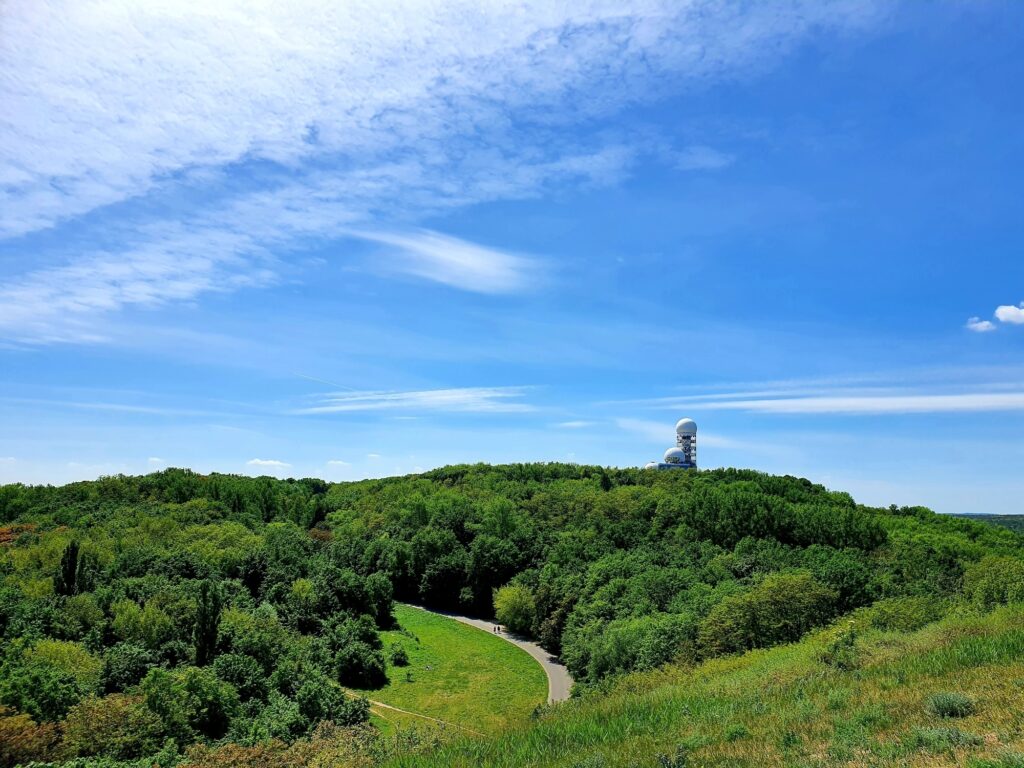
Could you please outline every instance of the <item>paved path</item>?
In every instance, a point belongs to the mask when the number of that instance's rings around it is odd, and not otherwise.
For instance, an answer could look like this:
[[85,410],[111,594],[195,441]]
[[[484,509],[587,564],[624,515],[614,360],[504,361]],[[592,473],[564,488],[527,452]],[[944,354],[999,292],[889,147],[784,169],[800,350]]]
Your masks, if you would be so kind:
[[[563,701],[569,698],[573,680],[566,667],[548,652],[535,643],[522,636],[502,630],[497,634],[503,639],[521,648],[538,661],[544,670],[548,679],[548,703]],[[432,613],[444,616],[493,634],[496,623],[442,611],[427,609],[420,606],[410,606]]]

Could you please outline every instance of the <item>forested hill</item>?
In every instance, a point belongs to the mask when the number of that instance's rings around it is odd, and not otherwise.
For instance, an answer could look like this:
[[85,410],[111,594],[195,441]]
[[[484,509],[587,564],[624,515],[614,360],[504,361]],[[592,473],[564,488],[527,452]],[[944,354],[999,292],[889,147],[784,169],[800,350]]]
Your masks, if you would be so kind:
[[874,509],[805,480],[737,470],[657,472],[557,464],[453,466],[414,476],[336,484],[310,479],[286,481],[170,470],[142,477],[114,477],[59,487],[0,486],[0,628],[4,643],[0,685],[0,731],[17,727],[23,750],[4,761],[102,755],[123,760],[161,756],[166,766],[191,744],[221,740],[248,745],[301,738],[326,721],[349,726],[366,720],[365,702],[343,696],[336,684],[366,689],[381,684],[385,665],[377,630],[388,626],[393,599],[490,616],[497,601],[500,618],[560,654],[581,685],[596,686],[619,675],[676,660],[686,663],[792,640],[850,610],[882,600],[938,617],[945,602],[965,597],[986,606],[1024,598],[1024,538],[1004,529],[915,508]]
[[1024,514],[985,514],[974,513],[970,514],[963,514],[959,516],[970,520],[987,523],[1004,527],[1019,533],[1024,533]]

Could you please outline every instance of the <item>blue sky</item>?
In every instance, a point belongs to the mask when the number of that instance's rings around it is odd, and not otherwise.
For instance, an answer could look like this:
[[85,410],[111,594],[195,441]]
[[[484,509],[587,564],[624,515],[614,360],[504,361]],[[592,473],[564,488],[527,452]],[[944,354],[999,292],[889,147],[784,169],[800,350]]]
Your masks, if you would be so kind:
[[409,472],[454,462],[564,460],[625,466],[644,464],[667,448],[680,415],[698,420],[702,466],[739,466],[806,476],[870,503],[926,504],[942,512],[1020,512],[1024,485],[1024,131],[1024,6],[1016,3],[732,2],[423,3],[246,2],[48,2],[13,0],[0,13],[0,481],[57,482],[180,466],[228,472],[349,479]]

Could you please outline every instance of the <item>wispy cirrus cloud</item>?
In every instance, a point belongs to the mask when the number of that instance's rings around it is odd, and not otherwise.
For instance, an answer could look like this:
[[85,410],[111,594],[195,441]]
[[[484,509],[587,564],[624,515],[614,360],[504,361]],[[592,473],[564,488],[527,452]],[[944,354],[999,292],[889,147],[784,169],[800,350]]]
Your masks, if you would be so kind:
[[[663,442],[667,447],[675,443],[675,434],[671,422],[629,417],[620,417],[612,421],[621,430],[638,436],[646,440]],[[699,443],[705,446],[720,448],[747,448],[752,446],[745,442],[702,431],[699,435]]]
[[349,233],[354,237],[384,246],[389,252],[386,271],[391,270],[408,274],[471,291],[485,293],[505,293],[519,291],[536,284],[540,266],[535,260],[427,230],[404,233],[356,230]]
[[1024,411],[1024,392],[993,391],[946,394],[923,393],[903,394],[877,394],[817,395],[794,397],[756,398],[751,399],[738,396],[714,400],[681,398],[664,398],[657,405],[669,409],[708,410],[731,410],[770,414],[813,414],[863,415]]
[[[14,0],[3,5],[4,44],[0,64],[0,240],[67,225],[69,245],[37,257],[29,239],[0,299],[0,337],[27,342],[101,341],[107,337],[97,320],[134,307],[158,307],[275,281],[280,272],[265,256],[299,249],[307,240],[341,239],[354,227],[401,255],[397,271],[471,291],[502,293],[523,289],[532,271],[524,257],[412,228],[427,215],[484,201],[528,198],[558,187],[612,184],[627,175],[639,152],[628,137],[578,133],[567,140],[562,129],[663,94],[662,81],[703,85],[719,78],[758,74],[821,29],[863,29],[878,19],[882,4],[873,0],[800,1],[781,6],[755,6],[723,0],[686,3],[646,0],[625,4],[592,0],[567,6],[545,3],[404,2],[352,5],[317,0],[280,4],[227,0],[212,5],[81,2],[76,4]],[[677,167],[692,170],[723,166],[731,157],[697,143],[679,149]],[[95,242],[111,231],[117,247]]]
[[332,393],[318,397],[316,404],[292,410],[293,414],[308,415],[400,410],[435,412],[494,413],[523,413],[536,410],[534,406],[521,400],[528,390],[524,387],[469,387],[464,388],[395,392],[377,391]]
[[137,248],[118,254],[102,252],[74,260],[68,264],[33,271],[11,280],[0,287],[0,336],[19,342],[44,343],[76,341],[94,342],[105,340],[104,332],[98,321],[107,314],[127,308],[150,308],[193,299],[207,293],[234,291],[241,287],[267,284],[274,279],[274,272],[254,257],[261,249],[246,236],[225,231],[189,233],[174,227],[174,232],[144,243]]

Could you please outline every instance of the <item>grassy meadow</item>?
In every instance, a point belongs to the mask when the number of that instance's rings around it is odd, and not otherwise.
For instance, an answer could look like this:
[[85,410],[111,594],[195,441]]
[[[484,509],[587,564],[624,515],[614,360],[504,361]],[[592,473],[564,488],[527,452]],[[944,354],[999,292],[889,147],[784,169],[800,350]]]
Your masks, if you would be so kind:
[[961,611],[911,633],[875,628],[870,608],[798,643],[709,661],[694,667],[669,666],[658,671],[630,676],[608,690],[552,708],[538,720],[491,739],[461,739],[430,753],[402,756],[390,764],[396,768],[567,766],[573,768],[720,766],[962,766],[973,768],[1024,766],[1024,608],[1017,606],[982,615]]
[[[514,724],[525,722],[537,705],[546,701],[547,679],[541,667],[528,654],[502,639],[480,630],[408,605],[396,604],[394,614],[399,628],[380,633],[387,652],[396,643],[406,650],[409,666],[395,667],[386,652],[388,683],[385,688],[364,692],[373,700],[483,733],[494,733]],[[386,727],[416,725],[429,726],[431,721],[376,707],[372,711],[377,724]]]

